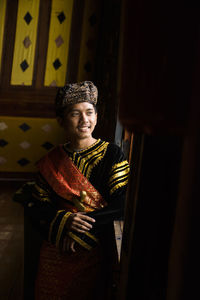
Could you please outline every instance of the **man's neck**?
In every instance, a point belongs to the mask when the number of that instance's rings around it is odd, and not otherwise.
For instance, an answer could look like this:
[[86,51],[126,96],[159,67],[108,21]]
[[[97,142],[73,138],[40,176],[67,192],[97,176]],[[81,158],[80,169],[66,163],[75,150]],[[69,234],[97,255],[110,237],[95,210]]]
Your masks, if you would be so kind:
[[89,147],[96,142],[96,139],[92,137],[88,139],[84,139],[73,141],[70,142],[70,146],[69,144],[71,150],[80,150],[85,149]]

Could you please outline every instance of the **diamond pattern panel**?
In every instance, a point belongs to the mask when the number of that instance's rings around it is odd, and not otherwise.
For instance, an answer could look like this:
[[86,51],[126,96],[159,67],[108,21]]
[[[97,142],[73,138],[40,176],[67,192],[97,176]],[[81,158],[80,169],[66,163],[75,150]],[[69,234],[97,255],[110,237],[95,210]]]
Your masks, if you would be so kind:
[[0,147],[5,147],[8,143],[6,140],[2,139],[0,139]]
[[64,41],[61,35],[59,35],[55,40],[56,46],[59,48],[64,42]]
[[21,148],[26,149],[30,148],[31,144],[29,143],[30,142],[24,141],[19,144]]
[[71,27],[73,8],[74,0],[60,1],[62,0],[51,0],[51,12],[49,34],[48,47],[46,61],[46,67],[44,81],[44,86],[51,87],[57,86],[59,87],[64,85],[66,81],[68,58],[69,49],[70,41]]
[[8,127],[5,122],[0,122],[0,130],[2,131],[8,128]]
[[58,125],[56,120],[47,118],[43,119],[39,118],[11,117],[0,117],[0,123],[2,128],[6,128],[6,130],[0,130],[1,137],[0,142],[0,172],[35,172],[36,170],[35,163],[56,145],[61,144],[65,142],[65,134],[62,128]]
[[19,165],[23,167],[24,166],[25,166],[31,162],[29,160],[25,158],[21,158],[21,159],[17,161]]
[[64,12],[61,12],[57,17],[61,25],[63,23],[66,18]]
[[33,77],[35,61],[37,38],[38,32],[37,28],[38,26],[39,14],[40,0],[18,0],[17,19],[15,37],[12,65],[12,69],[10,81],[11,85],[18,85],[31,86],[33,81]]
[[1,156],[0,157],[0,165],[4,165],[7,161],[6,158],[5,158]]
[[61,64],[60,60],[57,58],[53,63],[53,65],[56,71],[57,70],[60,68]]
[[30,36],[26,36],[23,42],[24,46],[26,49],[29,48],[30,44],[31,46],[31,41],[29,37]]
[[25,132],[31,128],[28,124],[24,123],[20,125],[19,128],[23,131]]
[[53,148],[54,147],[53,144],[52,144],[49,142],[44,142],[46,143],[42,144],[42,147],[46,149],[47,150],[49,150]]
[[50,84],[49,86],[53,87],[57,87],[57,83],[54,79]]
[[28,11],[24,17],[24,19],[27,25],[29,25],[32,19],[32,17],[30,13]]
[[20,65],[21,68],[23,72],[29,67],[29,66],[26,60],[24,60]]
[[52,126],[49,124],[45,124],[45,125],[41,127],[43,131],[48,132],[50,132],[52,130]]

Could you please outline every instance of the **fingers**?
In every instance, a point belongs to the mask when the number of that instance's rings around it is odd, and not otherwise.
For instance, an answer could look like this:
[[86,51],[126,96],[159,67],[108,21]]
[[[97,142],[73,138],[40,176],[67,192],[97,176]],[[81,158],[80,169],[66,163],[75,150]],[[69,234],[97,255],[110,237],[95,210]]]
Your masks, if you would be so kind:
[[71,230],[73,230],[77,232],[84,233],[85,231],[89,231],[92,227],[92,224],[88,223],[90,222],[94,223],[95,221],[94,219],[82,213],[77,213],[73,214],[70,226],[69,226]]
[[83,232],[88,231],[92,228],[92,225],[88,223],[83,221],[80,219],[74,219],[72,223],[71,224],[71,230],[75,230],[74,231],[85,233]]
[[77,215],[82,219],[86,221],[94,223],[95,221],[95,219],[88,216],[83,212],[79,212],[75,215]]
[[67,237],[64,239],[63,246],[63,252],[76,252],[75,247],[75,241],[69,237]]
[[72,240],[70,247],[70,249],[72,252],[76,252],[75,247],[75,241]]
[[68,252],[73,251],[71,252],[76,252],[75,247],[75,241],[74,241],[70,238],[67,239],[66,247],[66,251]]

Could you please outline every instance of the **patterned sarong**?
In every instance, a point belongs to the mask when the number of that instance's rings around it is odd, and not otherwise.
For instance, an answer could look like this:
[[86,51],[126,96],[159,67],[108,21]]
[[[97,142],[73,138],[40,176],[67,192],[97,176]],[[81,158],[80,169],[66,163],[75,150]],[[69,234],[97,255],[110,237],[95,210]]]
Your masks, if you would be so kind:
[[[41,248],[39,265],[35,289],[35,300],[62,300],[66,299],[81,300],[105,299],[102,293],[105,289],[106,277],[108,274],[107,263],[105,256],[105,249],[100,245],[88,251],[76,243],[76,253],[62,253],[59,249],[47,242],[44,242]],[[98,209],[107,205],[100,194],[91,184],[88,180],[77,168],[66,154],[62,147],[56,148],[41,160],[39,161],[38,166],[40,172],[45,179],[55,192],[61,197],[57,209],[65,209],[74,212],[78,211],[77,206],[69,205],[69,201],[73,202],[73,197],[80,197],[80,192],[87,191],[87,197],[82,201],[86,212]]]

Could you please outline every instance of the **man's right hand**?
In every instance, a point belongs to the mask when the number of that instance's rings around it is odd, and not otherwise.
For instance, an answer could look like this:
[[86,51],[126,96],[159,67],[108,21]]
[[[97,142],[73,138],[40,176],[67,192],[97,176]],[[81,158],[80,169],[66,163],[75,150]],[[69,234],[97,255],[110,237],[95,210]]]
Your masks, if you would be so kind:
[[69,219],[66,225],[68,230],[72,230],[81,233],[83,233],[90,230],[92,228],[92,224],[90,224],[95,222],[95,219],[92,218],[86,215],[86,214],[82,212],[78,212],[70,215]]

